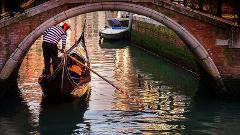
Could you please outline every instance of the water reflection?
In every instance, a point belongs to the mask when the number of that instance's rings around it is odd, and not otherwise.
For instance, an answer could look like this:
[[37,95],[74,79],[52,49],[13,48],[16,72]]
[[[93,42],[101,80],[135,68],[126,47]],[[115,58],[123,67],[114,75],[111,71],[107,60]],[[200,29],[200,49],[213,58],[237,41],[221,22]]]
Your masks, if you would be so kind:
[[129,42],[125,41],[121,41],[121,40],[116,42],[116,41],[109,40],[106,40],[102,41],[99,45],[101,48],[106,49],[122,49],[128,46],[129,46]]
[[[196,84],[193,76],[186,76],[187,73],[182,70],[176,71],[176,67],[172,65],[153,57],[150,55],[145,53],[125,42],[107,42],[103,41],[102,45],[98,45],[98,37],[91,37],[87,39],[87,46],[90,51],[90,59],[92,68],[105,77],[119,86],[130,95],[139,98],[143,99],[145,105],[147,110],[142,110],[137,104],[132,102],[124,95],[120,93],[93,74],[92,82],[93,90],[93,95],[91,96],[90,109],[85,115],[89,122],[94,133],[103,133],[107,134],[124,133],[156,133],[160,131],[169,132],[177,129],[181,130],[184,126],[179,127],[176,125],[168,124],[168,122],[175,121],[179,121],[187,118],[183,115],[188,109],[191,97],[186,96],[184,91],[183,93],[181,89],[190,87],[184,84],[183,87],[178,87],[177,82],[170,82],[167,80],[176,80],[177,77],[173,75],[175,72],[178,78],[184,77],[179,81],[183,81],[188,79],[187,77],[191,78],[189,84],[192,82]],[[90,25],[90,29],[92,29],[97,26],[92,26]],[[195,86],[191,88],[188,88],[194,91]],[[88,32],[94,32],[94,30],[89,30]],[[96,33],[88,35],[96,35]],[[110,128],[114,129],[109,131]]]
[[[144,109],[132,101],[94,74],[91,74],[92,78],[91,84],[92,88],[90,99],[84,104],[78,101],[67,103],[50,104],[42,102],[42,92],[37,80],[42,71],[43,65],[41,46],[41,39],[36,41],[25,58],[20,69],[19,88],[22,93],[20,102],[12,103],[5,101],[0,103],[0,134],[6,135],[11,134],[39,134],[43,135],[48,134],[148,134],[226,134],[238,134],[240,130],[238,126],[240,123],[240,107],[239,103],[226,103],[204,99],[198,99],[194,97],[198,83],[195,76],[165,61],[158,57],[153,56],[133,46],[129,43],[124,41],[118,42],[113,42],[105,41],[99,45],[98,31],[105,26],[106,12],[96,12],[87,14],[86,44],[89,54],[91,68],[118,86],[130,95],[143,101]],[[72,30],[69,34],[69,40],[71,45],[81,32],[82,17],[78,17],[67,20],[72,26]]]
[[26,55],[21,65],[19,79],[18,78],[19,88],[20,92],[21,90],[23,101],[27,104],[29,111],[31,114],[30,118],[34,125],[34,126],[38,126],[40,109],[40,105],[42,98],[42,93],[41,88],[38,83],[38,78],[42,72],[43,66],[43,59],[41,47],[42,40],[39,38],[30,49],[28,53],[28,55]]
[[[80,100],[76,100],[72,102],[56,103],[48,103],[50,102],[45,103],[44,100],[41,105],[41,112],[39,117],[40,121],[39,120],[40,133],[43,135],[49,134],[50,135],[55,134],[60,135],[81,134],[90,132],[90,124],[85,122],[84,121],[84,114],[88,107],[90,92],[85,98]],[[78,127],[80,126],[84,126],[84,130]]]
[[207,99],[202,99],[194,98],[194,99],[191,104],[190,107],[189,111],[184,114],[188,118],[184,121],[181,121],[182,124],[183,122],[186,126],[185,130],[181,131],[184,133],[197,134],[228,134],[235,135],[239,134],[240,128],[239,130],[238,126],[240,122],[239,117],[240,119],[240,111],[239,102],[230,102],[222,101]]
[[31,115],[28,110],[28,107],[23,100],[19,94],[18,96],[14,96],[6,98],[0,100],[0,124],[0,134],[3,135],[24,135],[32,133],[37,133],[37,127],[35,127],[32,121],[33,120],[28,118],[32,116]]

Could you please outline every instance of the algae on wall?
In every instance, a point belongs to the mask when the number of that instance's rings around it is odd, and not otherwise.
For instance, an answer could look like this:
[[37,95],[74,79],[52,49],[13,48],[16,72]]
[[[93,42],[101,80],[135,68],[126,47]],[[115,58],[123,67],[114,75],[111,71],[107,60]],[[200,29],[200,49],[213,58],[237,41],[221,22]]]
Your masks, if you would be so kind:
[[138,21],[134,21],[132,31],[131,39],[134,44],[152,52],[157,54],[158,55],[163,56],[167,58],[173,62],[186,68],[193,71],[196,71],[196,65],[194,56],[192,54],[187,47],[177,35],[170,29],[164,26],[151,24],[143,22]]

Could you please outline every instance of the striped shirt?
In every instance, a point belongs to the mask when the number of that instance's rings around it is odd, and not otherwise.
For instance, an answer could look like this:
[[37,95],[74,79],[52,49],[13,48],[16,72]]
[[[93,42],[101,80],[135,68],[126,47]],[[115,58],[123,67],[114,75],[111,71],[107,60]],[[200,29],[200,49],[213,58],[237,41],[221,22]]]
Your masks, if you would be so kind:
[[53,26],[49,28],[45,31],[44,30],[43,37],[43,41],[46,42],[54,44],[58,44],[59,41],[62,40],[62,48],[65,48],[66,44],[67,33],[66,35],[66,33],[61,26]]

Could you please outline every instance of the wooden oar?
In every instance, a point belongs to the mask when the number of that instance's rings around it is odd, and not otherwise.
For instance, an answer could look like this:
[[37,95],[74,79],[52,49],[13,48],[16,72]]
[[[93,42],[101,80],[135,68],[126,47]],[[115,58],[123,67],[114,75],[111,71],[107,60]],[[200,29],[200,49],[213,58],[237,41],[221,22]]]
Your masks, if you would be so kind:
[[99,74],[95,71],[86,65],[84,64],[80,61],[73,57],[68,54],[68,57],[80,64],[88,69],[98,76],[111,85],[121,93],[128,97],[128,98],[137,103],[143,107],[143,102],[139,99],[135,99],[137,98],[132,97],[129,95],[124,91],[115,85],[104,77]]

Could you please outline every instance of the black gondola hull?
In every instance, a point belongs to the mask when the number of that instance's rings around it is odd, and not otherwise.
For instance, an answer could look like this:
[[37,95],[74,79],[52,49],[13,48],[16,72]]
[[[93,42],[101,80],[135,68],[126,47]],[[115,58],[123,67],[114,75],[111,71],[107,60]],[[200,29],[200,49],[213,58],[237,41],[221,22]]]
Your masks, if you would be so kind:
[[84,77],[85,81],[81,80],[77,83],[72,79],[69,73],[68,68],[62,63],[64,63],[63,60],[62,61],[57,69],[51,76],[45,77],[41,76],[39,79],[39,83],[42,89],[43,93],[43,98],[45,98],[47,100],[61,101],[62,100],[71,100],[76,98],[80,98],[91,89],[89,87],[90,76],[90,72]]

